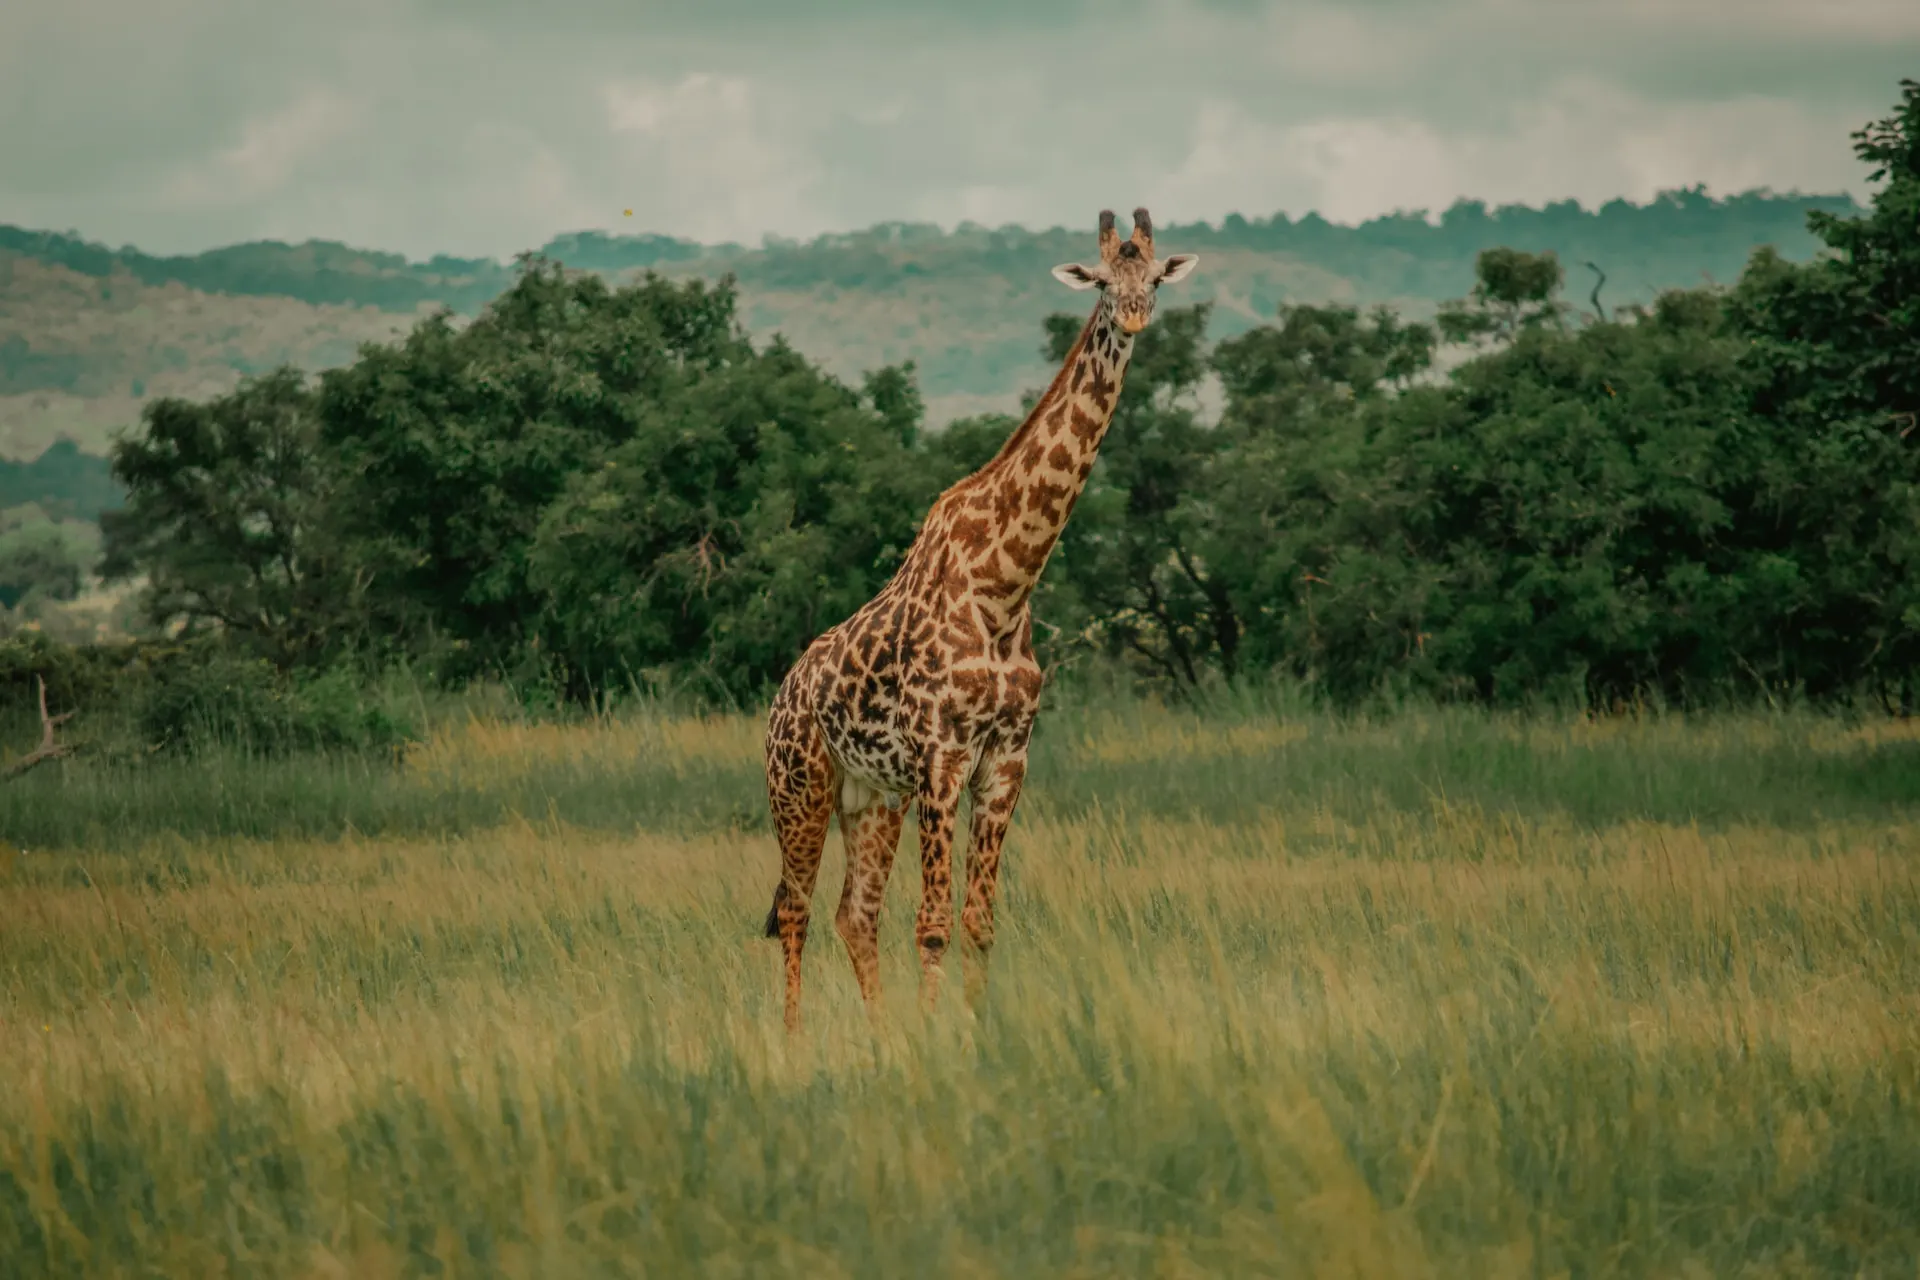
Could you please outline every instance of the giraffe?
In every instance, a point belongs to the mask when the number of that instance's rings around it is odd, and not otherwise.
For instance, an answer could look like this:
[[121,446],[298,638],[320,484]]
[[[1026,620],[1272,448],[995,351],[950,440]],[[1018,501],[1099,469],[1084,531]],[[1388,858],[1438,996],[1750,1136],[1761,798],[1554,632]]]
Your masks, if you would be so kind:
[[1021,792],[1043,678],[1031,648],[1030,595],[1089,475],[1115,408],[1135,337],[1151,320],[1159,285],[1184,279],[1198,262],[1191,253],[1155,260],[1150,214],[1141,208],[1129,239],[1119,237],[1111,210],[1099,214],[1097,265],[1063,264],[1051,274],[1073,290],[1099,290],[1098,303],[1051,384],[993,459],[938,497],[895,575],[865,606],[812,642],[781,683],[769,712],[765,745],[766,783],[783,865],[763,929],[784,946],[786,1029],[799,1030],[802,957],[829,820],[838,812],[848,868],[835,919],[868,1012],[879,1002],[878,914],[910,802],[916,804],[923,893],[914,931],[922,967],[922,1006],[935,1006],[952,929],[951,857],[961,793],[973,800],[964,907],[967,991],[974,1000],[984,991],[1003,841]]

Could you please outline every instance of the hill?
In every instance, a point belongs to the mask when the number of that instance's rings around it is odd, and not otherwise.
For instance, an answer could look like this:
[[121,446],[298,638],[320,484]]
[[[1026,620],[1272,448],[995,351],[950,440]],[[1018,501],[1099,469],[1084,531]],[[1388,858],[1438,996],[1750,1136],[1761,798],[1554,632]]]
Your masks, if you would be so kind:
[[[424,262],[329,242],[243,244],[191,256],[156,256],[59,233],[0,226],[0,457],[34,458],[61,435],[96,453],[154,395],[209,396],[282,361],[316,369],[350,361],[360,342],[388,340],[437,305],[474,315],[515,278],[509,263],[437,256]],[[1087,256],[1090,232],[890,223],[801,243],[770,237],[760,246],[706,245],[655,235],[568,234],[541,246],[543,255],[620,280],[652,269],[669,276],[735,274],[741,287],[743,319],[759,339],[778,331],[834,373],[850,379],[879,364],[914,360],[935,422],[979,409],[1012,407],[1020,390],[1044,378],[1039,326],[1046,313],[1080,306],[1046,274],[1053,264]],[[1659,289],[1734,278],[1755,246],[1771,244],[1795,259],[1815,251],[1804,220],[1810,209],[1856,210],[1850,198],[1757,192],[1716,199],[1697,189],[1666,192],[1644,206],[1619,199],[1588,211],[1570,200],[1535,208],[1460,201],[1437,219],[1404,212],[1345,227],[1313,215],[1166,226],[1160,242],[1206,256],[1192,296],[1215,301],[1214,337],[1231,336],[1269,319],[1281,301],[1386,303],[1418,315],[1472,287],[1474,255],[1493,245],[1557,252],[1569,270],[1569,294],[1583,299],[1594,277],[1581,265],[1593,261],[1607,273],[1603,304],[1650,300]]]
[[362,342],[386,339],[406,331],[414,317],[370,306],[319,304],[286,295],[206,292],[178,281],[145,280],[122,264],[96,274],[46,259],[0,249],[0,458],[33,459],[62,435],[100,453],[114,430],[136,422],[141,402],[156,395],[209,396],[228,389],[242,376],[290,361],[312,369],[349,362]]

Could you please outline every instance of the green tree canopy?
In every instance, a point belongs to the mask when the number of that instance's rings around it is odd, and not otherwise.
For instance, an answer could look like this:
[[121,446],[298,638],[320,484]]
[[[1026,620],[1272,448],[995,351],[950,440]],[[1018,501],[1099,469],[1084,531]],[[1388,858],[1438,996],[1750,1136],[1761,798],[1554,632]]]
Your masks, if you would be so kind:
[[540,595],[540,638],[585,682],[603,687],[656,674],[674,675],[710,695],[749,698],[777,679],[811,639],[861,606],[897,567],[932,499],[954,474],[913,449],[919,406],[906,371],[886,370],[868,379],[864,397],[829,378],[777,340],[766,351],[744,356],[636,417],[632,437],[609,452],[601,466],[577,471],[538,523],[529,561]]
[[170,397],[151,402],[142,413],[143,433],[118,442],[112,458],[114,476],[130,495],[123,510],[104,512],[102,576],[110,581],[145,576],[145,610],[153,624],[217,625],[281,664],[316,658],[357,626],[364,582],[337,521],[338,480],[319,450],[314,394],[300,371],[284,367],[201,405]]
[[70,526],[47,519],[37,506],[28,505],[0,511],[0,608],[13,609],[33,599],[65,601],[74,599],[81,591],[91,558]]
[[[1472,290],[1425,326],[1380,307],[1278,305],[1273,321],[1207,349],[1208,306],[1168,309],[1141,337],[1100,459],[1033,600],[1046,660],[1096,652],[1172,689],[1281,671],[1343,699],[1397,687],[1507,703],[1559,691],[1600,703],[1653,691],[1684,699],[1783,687],[1834,697],[1876,686],[1908,706],[1920,690],[1920,425],[1920,86],[1906,81],[1897,111],[1854,137],[1879,186],[1867,210],[1810,219],[1829,252],[1806,265],[1758,252],[1735,287],[1686,289],[1582,319],[1563,300],[1557,255],[1528,245],[1479,247]],[[284,370],[201,405],[157,401],[113,462],[129,502],[107,521],[107,572],[146,576],[153,620],[215,623],[288,665],[388,636],[414,650],[465,654],[446,674],[530,667],[562,675],[571,694],[663,678],[739,701],[763,694],[810,639],[858,608],[894,570],[936,493],[995,454],[1016,420],[992,413],[928,432],[916,369],[905,362],[843,384],[778,339],[756,350],[739,328],[733,280],[618,286],[529,256],[509,289],[468,326],[440,314],[311,387]],[[1590,217],[1558,207],[1528,216],[1461,207],[1437,231],[1463,241]],[[1379,244],[1411,243],[1437,230],[1413,216],[1369,225]],[[1084,320],[1062,313],[1044,321],[1045,357],[1060,361]],[[1690,191],[1643,213],[1683,226],[1706,197]],[[1285,227],[1302,244],[1340,241],[1312,217]],[[851,245],[879,270],[910,266],[874,245]],[[1200,412],[1210,374],[1225,395],[1217,424]],[[1219,233],[1258,238],[1274,228],[1242,223]]]
[[471,324],[458,328],[446,312],[426,320],[397,346],[369,345],[355,364],[323,375],[318,403],[323,445],[344,478],[341,515],[368,553],[377,589],[394,615],[465,645],[475,662],[501,663],[529,639],[546,594],[531,575],[530,556],[543,515],[578,473],[597,471],[667,405],[681,405],[700,380],[753,357],[735,321],[732,282],[671,284],[656,278],[620,289],[538,258],[524,257],[518,281]]

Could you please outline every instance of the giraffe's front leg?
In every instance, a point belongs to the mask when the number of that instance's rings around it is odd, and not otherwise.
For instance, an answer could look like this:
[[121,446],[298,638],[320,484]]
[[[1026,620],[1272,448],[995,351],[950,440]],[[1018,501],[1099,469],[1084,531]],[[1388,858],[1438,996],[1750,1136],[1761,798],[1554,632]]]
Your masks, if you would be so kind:
[[984,760],[972,780],[972,821],[967,863],[967,886],[961,920],[967,941],[966,987],[969,1003],[977,1006],[986,991],[989,955],[993,944],[995,899],[1003,845],[1024,781],[1026,755],[1024,736],[1018,746]]
[[959,801],[967,769],[968,753],[963,749],[944,749],[936,753],[921,784],[918,796],[918,829],[922,868],[922,901],[916,921],[916,940],[922,964],[922,1006],[930,1010],[937,1001],[942,978],[942,964],[952,932],[953,899],[951,880],[951,856]]

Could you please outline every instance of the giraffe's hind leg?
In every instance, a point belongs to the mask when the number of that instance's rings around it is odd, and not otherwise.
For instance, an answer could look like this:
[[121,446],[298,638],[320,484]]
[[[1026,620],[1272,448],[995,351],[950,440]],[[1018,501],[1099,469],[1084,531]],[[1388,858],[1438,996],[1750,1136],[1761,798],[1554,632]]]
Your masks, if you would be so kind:
[[877,941],[879,914],[904,822],[906,803],[893,804],[882,798],[863,796],[867,804],[855,812],[842,807],[839,819],[847,858],[846,878],[836,915],[836,927],[845,942],[860,991],[869,1013],[877,1012],[879,995],[878,945]]
[[942,961],[951,935],[953,910],[951,872],[951,855],[958,803],[965,778],[968,752],[963,748],[947,748],[935,753],[922,780],[916,800],[922,863],[922,902],[916,921],[916,939],[922,964],[921,1003],[924,1010],[931,1010],[937,1001],[943,978]]
[[780,938],[785,958],[785,1022],[789,1033],[798,1030],[802,956],[808,930],[811,900],[818,875],[825,838],[834,808],[835,774],[819,728],[810,713],[784,685],[770,712],[766,745],[766,776],[771,813],[782,856],[782,871],[765,924],[766,936]]
[[966,868],[967,878],[962,921],[967,943],[966,989],[969,1002],[977,1005],[986,993],[989,955],[994,941],[996,892],[1004,842],[1023,787],[1026,769],[1026,745],[1024,731],[1013,748],[985,758],[971,782],[972,812],[970,840]]

